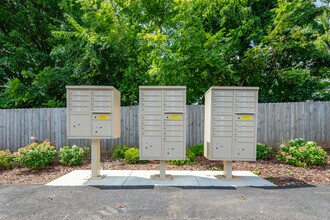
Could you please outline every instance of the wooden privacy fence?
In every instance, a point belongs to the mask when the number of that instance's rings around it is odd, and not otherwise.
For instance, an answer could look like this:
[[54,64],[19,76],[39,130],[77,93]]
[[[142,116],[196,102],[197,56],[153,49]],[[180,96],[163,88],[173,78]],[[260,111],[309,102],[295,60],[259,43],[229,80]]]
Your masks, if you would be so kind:
[[[320,145],[326,148],[330,148],[330,102],[303,102],[299,103],[275,103],[259,104],[258,109],[258,142],[265,143],[272,146],[278,146],[282,141],[297,138],[302,138],[315,141]],[[57,148],[68,145],[90,146],[90,140],[80,139],[68,140],[66,136],[66,108],[41,108],[39,109],[4,109],[0,110],[0,149],[8,149],[15,151],[31,142],[30,137],[35,136],[38,140],[48,139],[57,145]],[[111,150],[113,146],[122,145],[139,146],[138,106],[121,108],[121,137],[114,140],[102,140],[102,147],[103,151],[107,151]],[[204,129],[204,106],[197,105],[187,106],[187,146],[191,146],[195,144],[203,143]]]

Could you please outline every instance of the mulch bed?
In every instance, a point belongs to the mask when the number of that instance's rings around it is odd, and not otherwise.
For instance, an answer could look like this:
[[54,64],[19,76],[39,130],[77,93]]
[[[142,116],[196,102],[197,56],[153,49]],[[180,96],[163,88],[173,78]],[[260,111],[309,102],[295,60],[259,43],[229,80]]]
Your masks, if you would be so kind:
[[[245,162],[233,162],[233,170],[251,171],[279,186],[283,186],[304,185],[308,184],[312,185],[319,184],[330,184],[330,160],[324,167],[313,166],[305,168],[288,165],[282,163],[273,158],[273,159],[267,161]],[[25,168],[15,168],[11,170],[4,170],[0,171],[0,184],[45,184],[53,180],[74,170],[91,169],[90,164],[90,159],[86,159],[85,165],[73,167],[64,166],[56,162],[54,164],[39,170],[32,170]],[[110,154],[103,154],[101,160],[101,165],[103,169],[108,170],[159,170],[159,161],[151,161],[146,164],[126,164],[122,159],[116,160],[112,159]],[[195,164],[176,166],[178,165],[167,165],[168,170],[223,170],[223,163],[220,161],[210,161],[201,156],[196,158]]]

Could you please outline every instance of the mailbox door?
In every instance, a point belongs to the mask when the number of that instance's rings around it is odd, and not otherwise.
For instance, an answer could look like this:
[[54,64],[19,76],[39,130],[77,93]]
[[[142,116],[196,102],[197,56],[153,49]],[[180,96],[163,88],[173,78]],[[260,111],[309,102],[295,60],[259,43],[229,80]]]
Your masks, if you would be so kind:
[[79,114],[75,115],[70,115],[69,119],[69,123],[70,135],[76,137],[88,137],[91,135],[90,132],[91,129],[90,116],[89,114]]
[[179,142],[174,142],[176,141],[171,142],[167,141],[165,142],[164,143],[164,158],[167,159],[171,160],[182,159],[184,152],[184,147],[186,146],[183,146],[183,141]]
[[155,137],[150,136],[146,136],[142,138],[142,147],[141,151],[143,158],[161,158],[162,154],[161,145],[161,136]]
[[232,137],[213,137],[212,145],[212,149],[213,159],[230,159],[232,156],[231,148],[232,144]]
[[112,131],[112,126],[111,121],[93,121],[92,124],[92,135],[97,137],[98,136],[107,136],[111,137]]
[[254,143],[236,143],[233,149],[233,154],[235,159],[250,159],[254,157],[254,152],[253,152],[255,149]]

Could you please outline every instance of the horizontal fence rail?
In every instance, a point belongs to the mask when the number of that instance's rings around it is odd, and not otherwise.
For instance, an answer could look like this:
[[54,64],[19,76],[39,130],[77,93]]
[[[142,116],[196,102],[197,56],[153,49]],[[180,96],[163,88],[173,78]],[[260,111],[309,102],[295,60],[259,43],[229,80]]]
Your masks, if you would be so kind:
[[[302,138],[315,141],[321,146],[325,148],[330,148],[330,102],[300,102],[298,103],[275,103],[259,104],[258,109],[258,128],[257,132],[258,142],[267,144],[276,147],[283,141],[295,138]],[[28,145],[31,141],[29,137],[34,136],[40,140],[48,139],[56,145],[58,149],[66,145],[90,146],[90,140],[86,139],[72,139],[68,140],[66,134],[66,108],[42,108],[38,109],[0,109],[0,149],[9,149],[16,152],[20,147]],[[103,151],[110,151],[114,146],[123,145],[138,147],[139,143],[138,106],[121,108],[121,137],[113,140],[101,140],[102,148]],[[192,146],[196,144],[203,143],[204,129],[204,106],[198,105],[187,106],[187,146]]]

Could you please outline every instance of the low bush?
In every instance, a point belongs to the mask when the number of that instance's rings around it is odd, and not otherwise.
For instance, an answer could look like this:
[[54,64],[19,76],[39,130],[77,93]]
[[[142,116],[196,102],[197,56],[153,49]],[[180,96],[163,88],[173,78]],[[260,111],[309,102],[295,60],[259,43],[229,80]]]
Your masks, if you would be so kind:
[[113,149],[113,158],[119,158],[124,159],[124,154],[129,148],[129,147],[124,145],[122,146],[118,146]]
[[49,164],[53,161],[57,154],[57,152],[54,146],[47,140],[45,140],[40,143],[34,142],[27,146],[19,149],[17,153],[16,154],[16,160],[21,166],[33,169],[38,169],[43,167]]
[[266,160],[270,159],[273,154],[274,154],[272,147],[265,145],[267,144],[262,144],[258,143],[257,145],[256,158],[258,160]]
[[194,153],[195,156],[203,156],[204,154],[204,145],[202,144],[197,144],[193,146],[189,149]]
[[3,151],[4,150],[0,150],[0,170],[10,169],[14,167],[14,158],[15,158],[13,154],[11,154],[9,150]]
[[306,141],[302,139],[295,139],[281,145],[277,156],[276,157],[280,160],[287,164],[288,164],[301,167],[305,167],[311,165],[324,165],[327,163],[328,157],[326,151],[324,151],[321,147],[317,146],[316,142],[310,141]]
[[140,160],[139,155],[139,149],[135,148],[130,148],[128,149],[124,152],[124,158],[125,162],[130,163],[128,164],[132,164],[141,163],[141,164],[149,162],[146,160]]
[[189,149],[187,149],[186,152],[186,159],[184,160],[171,160],[167,161],[168,164],[175,165],[179,165],[190,164],[195,162],[195,155],[193,151]]
[[77,166],[82,165],[87,154],[86,150],[75,145],[73,145],[71,149],[69,146],[65,146],[62,148],[61,148],[58,157],[59,155],[59,162],[62,164],[70,166]]

